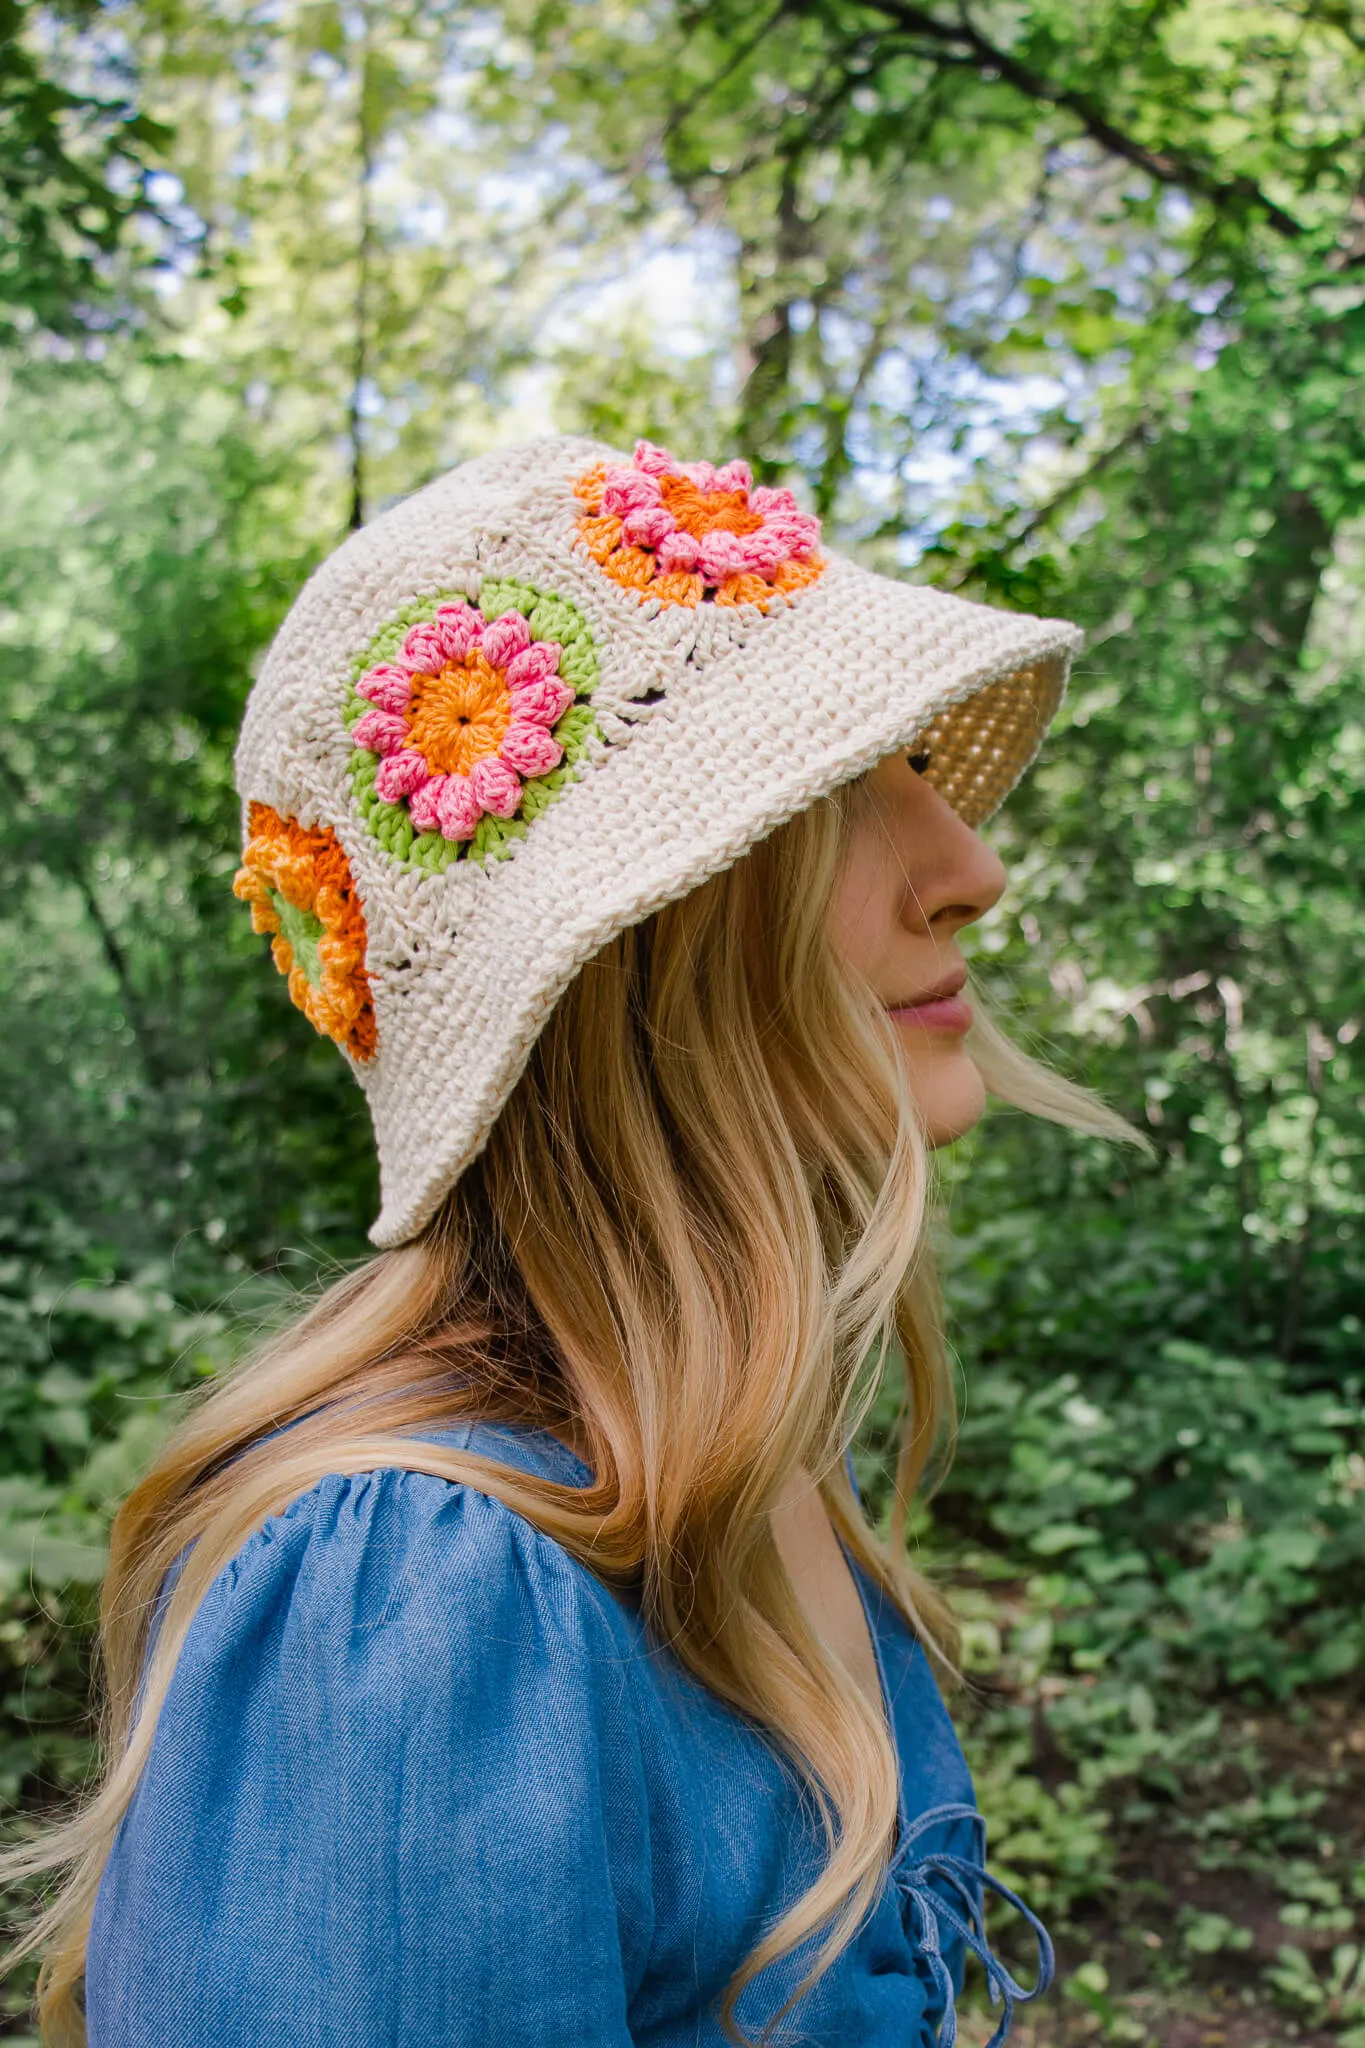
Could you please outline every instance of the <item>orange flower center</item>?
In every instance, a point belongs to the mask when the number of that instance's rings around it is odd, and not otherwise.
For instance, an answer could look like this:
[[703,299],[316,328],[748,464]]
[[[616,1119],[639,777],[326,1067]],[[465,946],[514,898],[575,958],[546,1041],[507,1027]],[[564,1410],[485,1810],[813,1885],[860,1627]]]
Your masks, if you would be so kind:
[[510,696],[501,671],[494,670],[477,647],[460,662],[447,663],[438,674],[415,675],[412,682],[407,747],[421,752],[433,774],[468,773],[477,761],[497,752],[511,719]]
[[660,478],[661,500],[677,521],[679,527],[698,540],[713,532],[722,531],[745,535],[758,531],[764,524],[762,516],[751,509],[746,491],[716,491],[705,494],[693,480],[681,475],[666,475]]

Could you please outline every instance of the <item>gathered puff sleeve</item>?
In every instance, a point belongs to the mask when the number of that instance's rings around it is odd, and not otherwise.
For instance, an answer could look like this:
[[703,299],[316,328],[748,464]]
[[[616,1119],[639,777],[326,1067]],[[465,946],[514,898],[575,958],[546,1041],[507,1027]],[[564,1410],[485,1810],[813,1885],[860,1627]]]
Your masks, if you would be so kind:
[[259,1531],[217,1579],[195,1617],[158,1722],[152,1754],[105,1871],[92,1930],[85,1994],[90,2048],[475,2048],[553,2041],[560,2048],[630,2048],[627,2009],[644,1970],[653,1917],[646,1788],[631,1697],[630,1638],[609,1595],[561,1549],[491,1498],[434,1477],[386,1470],[326,1480]]

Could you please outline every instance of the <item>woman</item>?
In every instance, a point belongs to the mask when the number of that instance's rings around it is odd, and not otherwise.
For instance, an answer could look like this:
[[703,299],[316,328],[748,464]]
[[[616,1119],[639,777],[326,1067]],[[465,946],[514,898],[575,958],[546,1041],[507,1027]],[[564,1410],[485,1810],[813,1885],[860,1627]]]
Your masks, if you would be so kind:
[[[464,466],[351,538],[300,596],[254,689],[238,756],[247,845],[237,885],[305,1014],[340,1044],[369,1097],[382,1163],[381,1255],[346,1278],[190,1418],[117,1519],[104,1610],[110,1770],[98,1797],[42,1855],[73,1867],[69,1889],[45,1923],[44,2038],[106,2048],[673,2045],[759,2038],[882,2048],[951,2041],[966,1952],[983,1960],[1005,2032],[1019,1988],[985,1945],[983,1829],[930,1665],[952,1670],[950,1616],[904,1559],[904,1512],[951,1407],[924,1230],[930,1151],[977,1120],[985,1091],[1110,1136],[1118,1120],[972,1019],[957,934],[998,900],[1003,870],[974,830],[1026,766],[1057,703],[1076,632],[877,577],[820,550],[816,522],[747,471],[558,439]],[[891,1536],[877,1540],[852,1489],[847,1447],[883,1370],[904,1374],[907,1416]]]

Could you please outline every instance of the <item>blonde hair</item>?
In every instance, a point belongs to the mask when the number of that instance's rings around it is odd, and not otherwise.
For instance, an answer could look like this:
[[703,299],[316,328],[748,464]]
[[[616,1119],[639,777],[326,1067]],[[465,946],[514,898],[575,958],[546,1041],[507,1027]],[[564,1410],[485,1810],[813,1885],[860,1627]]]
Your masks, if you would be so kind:
[[[420,1238],[351,1272],[193,1411],[117,1516],[101,1609],[107,1775],[78,1816],[5,1862],[10,1877],[65,1867],[67,1884],[15,1953],[47,1947],[38,2000],[45,2043],[84,2041],[78,1989],[100,1872],[147,1759],[177,1656],[205,1591],[252,1533],[325,1475],[397,1466],[472,1486],[525,1516],[607,1584],[636,1591],[651,1628],[711,1691],[760,1723],[801,1772],[822,1820],[827,1852],[821,1876],[751,1952],[726,1992],[721,2019],[735,2040],[734,2000],[762,1967],[821,1929],[825,1938],[794,2002],[851,1937],[885,1874],[897,1813],[897,1764],[885,1719],[813,1633],[777,1553],[770,1517],[786,1482],[802,1468],[817,1481],[838,1535],[942,1661],[955,1642],[946,1604],[906,1561],[904,1518],[953,1407],[924,1223],[931,1189],[928,1152],[889,1019],[826,938],[826,909],[845,841],[849,803],[843,791],[800,814],[740,862],[614,940],[587,964],[553,1012],[485,1150]],[[412,1434],[463,1417],[511,1419],[548,1428],[579,1446],[594,1476],[578,1490]],[[877,1541],[850,1488],[846,1448],[887,1367],[903,1374],[904,1413],[888,1540]],[[1108,1137],[1126,1128],[1094,1099],[1025,1058],[987,1022],[975,1041],[987,1082],[1017,1104]],[[192,1544],[144,1673],[149,1621],[168,1568]]]

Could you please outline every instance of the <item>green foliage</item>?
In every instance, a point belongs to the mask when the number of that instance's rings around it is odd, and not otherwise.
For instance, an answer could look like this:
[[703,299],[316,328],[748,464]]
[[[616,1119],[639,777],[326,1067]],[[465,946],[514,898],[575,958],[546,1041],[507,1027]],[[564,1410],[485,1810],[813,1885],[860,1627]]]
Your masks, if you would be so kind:
[[[247,1261],[270,1257],[287,1232],[350,1226],[354,1247],[373,1183],[362,1108],[333,1052],[302,1027],[231,889],[240,829],[229,759],[253,664],[309,558],[293,537],[270,532],[279,474],[241,439],[230,402],[183,364],[119,360],[112,368],[60,374],[39,366],[16,378],[0,434],[8,486],[0,513],[0,686],[7,734],[0,752],[0,929],[16,970],[4,1019],[10,1056],[0,1074],[0,1113],[12,1194],[21,1221],[70,1216],[136,1263],[164,1257],[189,1231]],[[317,1180],[298,1165],[325,1156],[332,1164]]]
[[955,1466],[938,1501],[940,1522],[984,1525],[1006,1550],[1048,1575],[1039,1590],[1055,1617],[1054,1650],[1061,1667],[1100,1673],[1126,1689],[1130,1715],[1153,1714],[1152,1698],[1178,1677],[1211,1691],[1250,1684],[1280,1696],[1303,1684],[1335,1679],[1365,1663],[1365,1627],[1357,1592],[1365,1566],[1364,1474],[1351,1462],[1363,1419],[1359,1382],[1336,1392],[1291,1390],[1281,1361],[1225,1359],[1185,1340],[1154,1347],[1138,1385],[1099,1370],[1084,1383],[1072,1372],[1030,1387],[1020,1373],[998,1368],[977,1374]]
[[[170,1428],[180,1393],[227,1363],[235,1333],[220,1303],[221,1273],[166,1265],[131,1270],[69,1223],[51,1221],[46,1229],[9,1221],[0,1230],[0,1656],[6,1713],[0,1738],[0,1793],[8,1803],[74,1792],[86,1779],[93,1755],[86,1709],[90,1639],[109,1517]],[[254,1283],[240,1307],[265,1306]]]
[[152,160],[169,142],[168,131],[139,108],[131,92],[75,91],[50,47],[64,15],[85,27],[99,19],[99,0],[62,10],[41,8],[30,0],[0,0],[0,348],[40,329],[65,336],[93,333],[128,315],[128,301],[120,302],[112,263],[137,215],[160,221],[145,192]]

